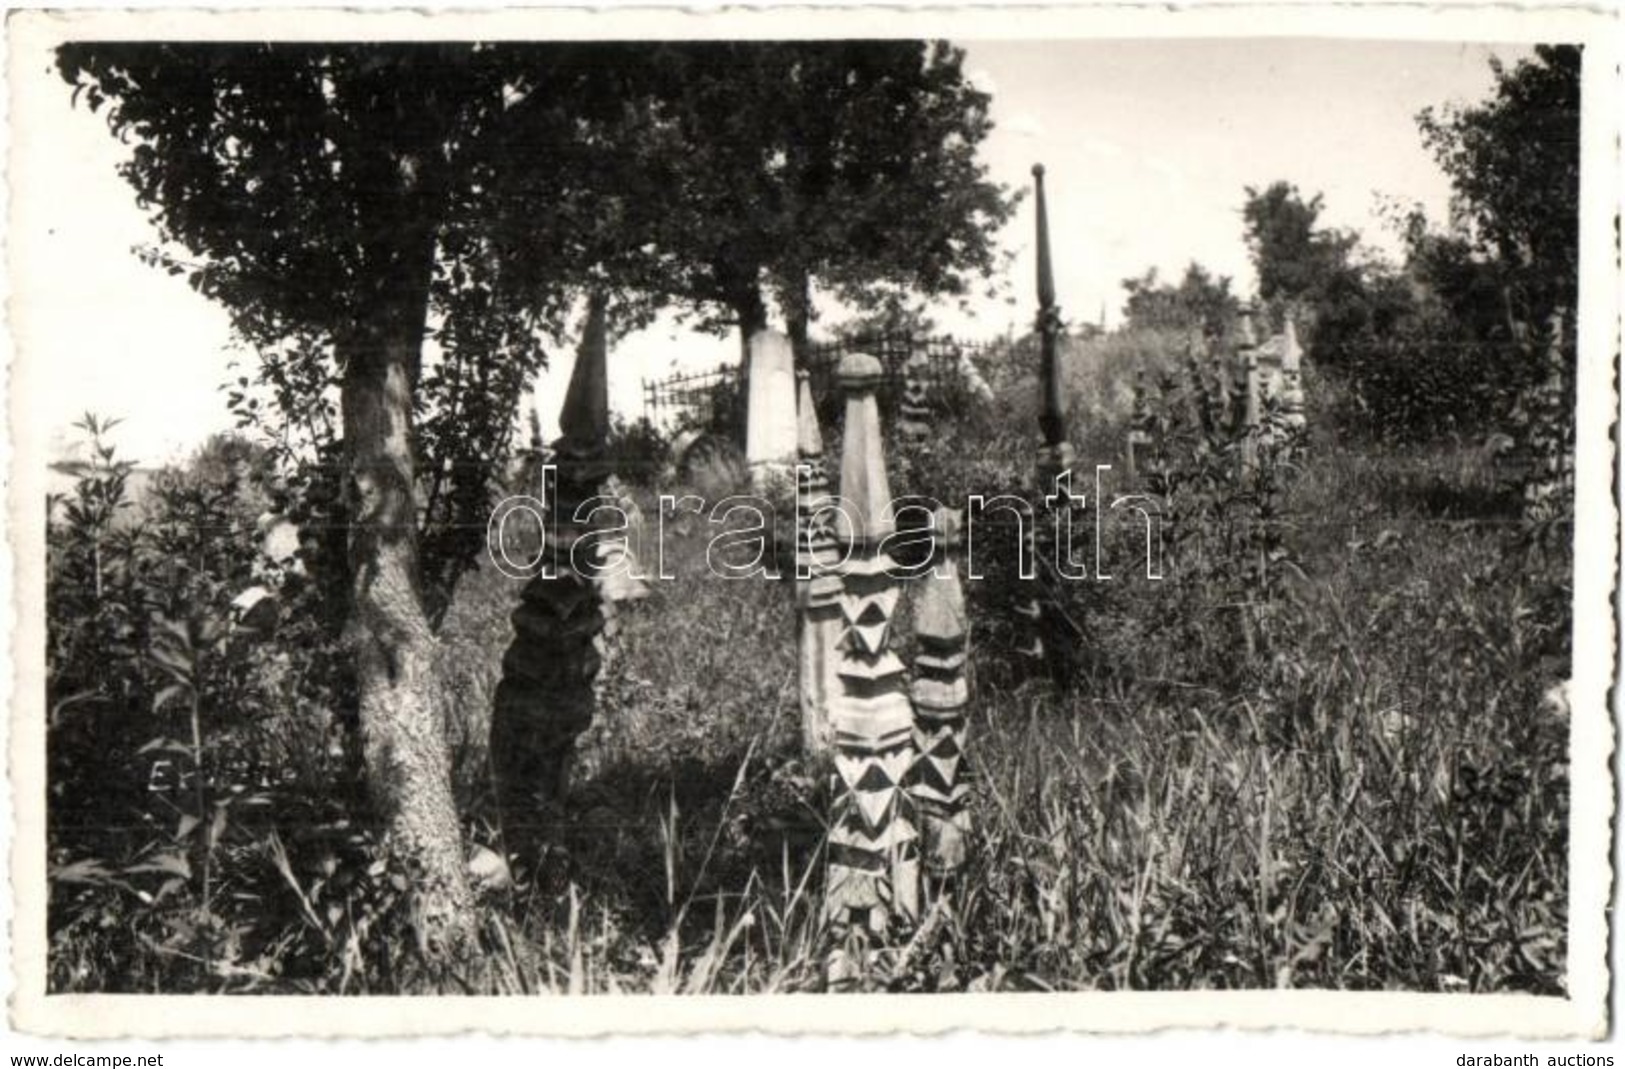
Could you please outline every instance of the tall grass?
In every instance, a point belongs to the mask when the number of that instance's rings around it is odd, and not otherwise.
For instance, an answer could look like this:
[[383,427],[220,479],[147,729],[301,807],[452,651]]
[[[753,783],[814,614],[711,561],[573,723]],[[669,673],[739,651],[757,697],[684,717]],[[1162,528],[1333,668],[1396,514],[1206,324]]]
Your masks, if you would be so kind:
[[[865,983],[879,990],[1039,990],[1264,987],[1561,992],[1566,950],[1567,720],[1547,693],[1567,676],[1566,555],[1521,545],[1510,507],[1470,450],[1341,449],[1322,439],[1288,494],[1300,577],[1269,611],[1271,642],[1256,664],[1222,635],[1194,652],[1170,612],[1207,603],[1175,568],[1159,585],[1128,572],[1078,593],[1095,603],[1088,677],[1065,694],[1038,682],[978,687],[970,724],[977,833],[970,870],[929,912],[929,922],[871,960]],[[825,786],[797,757],[791,596],[781,583],[716,581],[694,565],[705,527],[667,534],[679,576],[623,615],[621,643],[566,811],[552,815],[545,855],[528,859],[522,924],[558,957],[566,989],[756,991],[819,989],[827,940],[818,907]],[[971,584],[977,631],[998,636],[990,600]]]
[[[1263,641],[1252,652],[1227,622],[1236,584],[1217,567],[1182,571],[1177,555],[1161,582],[1128,567],[1070,591],[1086,652],[1069,689],[1010,672],[997,581],[970,585],[973,648],[969,764],[976,829],[969,868],[949,889],[933,889],[921,925],[863,959],[861,987],[892,991],[1147,989],[1288,987],[1561,993],[1566,968],[1568,726],[1558,687],[1569,673],[1568,550],[1527,542],[1483,455],[1467,444],[1393,449],[1320,435],[1285,491],[1282,512],[1296,570],[1257,611]],[[495,820],[484,759],[485,715],[520,584],[483,569],[463,581],[442,626],[445,691],[470,837],[485,858],[481,903],[490,955],[472,991],[741,993],[822,990],[831,937],[821,917],[826,774],[799,759],[792,597],[787,581],[725,581],[706,574],[702,549],[716,529],[693,518],[667,524],[665,555],[677,578],[651,583],[651,597],[623,608],[594,726],[581,743],[570,791],[521,838]],[[210,990],[392,991],[416,985],[389,902],[396,884],[363,835],[328,816],[317,845],[280,841],[278,828],[220,856],[219,897],[250,896],[266,919]],[[895,488],[942,495],[1017,488],[1031,463],[1026,371],[1017,361],[993,374],[1002,395],[992,408],[947,421],[926,451],[894,451]],[[53,933],[53,989],[168,989],[199,977],[144,949],[137,926],[87,911]],[[1094,346],[1069,364],[1108,404],[1075,414],[1080,458],[1106,464],[1119,455],[1135,359],[1122,344]]]

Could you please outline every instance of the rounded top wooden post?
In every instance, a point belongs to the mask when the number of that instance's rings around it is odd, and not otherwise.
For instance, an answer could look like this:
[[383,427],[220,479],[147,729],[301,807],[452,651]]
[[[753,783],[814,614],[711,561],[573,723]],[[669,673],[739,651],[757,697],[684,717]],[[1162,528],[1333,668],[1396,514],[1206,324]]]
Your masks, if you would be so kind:
[[1067,440],[1057,348],[1060,329],[1060,316],[1056,303],[1044,181],[1045,170],[1042,164],[1035,164],[1032,171],[1036,186],[1037,290],[1039,306],[1036,326],[1039,337],[1041,361],[1041,394],[1040,427],[1046,447],[1054,451]]
[[1044,183],[1045,167],[1039,163],[1033,165],[1032,172],[1035,181],[1037,222],[1037,288],[1041,315],[1056,304],[1047,214],[1047,202]]
[[837,374],[840,387],[844,392],[853,393],[871,392],[877,388],[883,376],[883,368],[878,358],[864,352],[852,352],[845,355],[838,365]]
[[1241,304],[1238,309],[1237,345],[1239,349],[1244,350],[1255,348],[1259,345],[1259,338],[1257,328],[1256,318],[1259,314],[1258,306],[1254,303],[1249,301]]

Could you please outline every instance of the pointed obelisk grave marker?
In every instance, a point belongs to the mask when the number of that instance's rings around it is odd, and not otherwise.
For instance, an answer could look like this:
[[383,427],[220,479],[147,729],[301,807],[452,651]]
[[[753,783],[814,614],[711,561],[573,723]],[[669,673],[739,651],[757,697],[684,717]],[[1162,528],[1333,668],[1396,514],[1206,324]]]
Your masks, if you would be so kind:
[[969,643],[969,619],[959,568],[962,527],[959,513],[940,507],[934,515],[936,561],[933,568],[915,581],[910,597],[913,630],[917,647],[911,693],[914,710],[914,741],[918,756],[910,785],[922,837],[924,865],[931,875],[941,878],[957,873],[965,861],[970,822],[963,768],[969,691],[966,673]]
[[843,507],[837,515],[835,538],[848,555],[841,567],[842,589],[839,601],[842,631],[838,665],[839,693],[831,696],[830,713],[834,734],[835,792],[829,840],[827,911],[836,926],[883,931],[894,914],[908,920],[918,916],[919,855],[912,801],[904,786],[914,758],[913,711],[906,689],[906,668],[891,647],[891,628],[900,593],[889,556],[881,552],[881,541],[894,530],[889,485],[884,465],[880,419],[875,393],[883,372],[879,361],[870,354],[852,353],[839,365],[839,380],[845,396],[840,494]]
[[602,452],[607,445],[610,430],[607,374],[608,350],[607,301],[601,293],[589,297],[587,316],[577,354],[560,412],[561,442],[570,444],[577,453]]
[[557,519],[556,529],[547,531],[542,551],[547,568],[527,583],[512,618],[514,637],[503,659],[503,674],[495,695],[489,746],[499,801],[509,835],[517,834],[539,802],[559,794],[576,737],[589,726],[596,706],[596,684],[613,628],[610,581],[580,572],[576,565],[590,555],[603,560],[605,546],[572,554],[572,549],[599,525],[574,521],[578,505],[598,495],[610,472],[605,456],[610,427],[607,386],[607,336],[604,298],[595,295],[589,302],[587,324],[560,415],[561,436],[553,445],[554,483],[540,488],[543,502]]
[[834,501],[807,370],[798,371],[798,463],[796,529],[798,675],[804,757],[815,763],[829,760],[833,740],[829,704],[839,682],[835,674],[842,623],[840,600],[843,584],[835,566],[839,553],[832,522]]
[[768,493],[778,488],[788,490],[797,456],[798,432],[796,410],[797,395],[793,350],[788,336],[764,328],[752,335],[748,345],[749,357],[746,429],[746,457],[753,488],[758,493]]

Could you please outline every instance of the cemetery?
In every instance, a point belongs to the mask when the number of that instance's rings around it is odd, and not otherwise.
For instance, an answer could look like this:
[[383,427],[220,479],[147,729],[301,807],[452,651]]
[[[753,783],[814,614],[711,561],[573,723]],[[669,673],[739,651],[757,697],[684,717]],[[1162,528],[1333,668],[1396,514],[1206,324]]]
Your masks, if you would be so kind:
[[[811,165],[795,195],[852,181],[851,196],[809,216],[793,257],[768,219],[734,232],[737,123],[785,63],[839,100],[797,102],[808,129],[832,111],[866,129],[891,111],[842,93],[870,68],[959,117],[941,145],[976,144],[986,107],[947,46],[895,41],[863,49],[711,42],[685,49],[557,63],[578,127],[521,95],[532,54],[403,53],[376,69],[340,56],[252,54],[248,67],[316,111],[323,78],[355,78],[368,152],[387,142],[384,100],[426,110],[369,181],[406,183],[389,196],[330,187],[322,145],[291,162],[289,204],[328,195],[335,249],[321,280],[283,272],[300,243],[269,226],[252,254],[206,197],[247,163],[193,139],[190,83],[162,95],[173,56],[64,45],[61,71],[162,147],[130,167],[143,196],[188,191],[162,218],[168,234],[231,265],[196,287],[240,312],[260,363],[227,391],[239,430],[155,481],[137,510],[102,420],[81,425],[92,445],[49,519],[50,990],[61,992],[600,994],[960,993],[1281,988],[1561,994],[1565,977],[1576,295],[1543,272],[1493,263],[1522,301],[1510,328],[1427,272],[1491,262],[1418,228],[1413,258],[1380,278],[1287,182],[1245,194],[1259,284],[1244,298],[1192,268],[1183,287],[1126,280],[1125,320],[1111,331],[1068,321],[1056,269],[1078,238],[1053,232],[1052,174],[1040,163],[1011,191],[949,149],[933,157],[966,213],[950,240],[968,263],[937,263],[930,234],[876,245],[889,220],[950,213],[893,158]],[[610,405],[617,347],[677,274],[740,340],[738,363],[641,380],[642,420]],[[884,310],[878,287],[896,275],[943,303],[955,270],[1007,284],[1028,329],[977,341],[876,314],[841,332],[812,329],[812,280]],[[639,196],[537,175],[534,129],[567,141]],[[1031,207],[1032,276],[998,275],[990,243],[1023,201]],[[549,356],[574,348],[568,383],[539,397],[558,434],[522,402]],[[513,97],[478,123],[415,84],[445,77],[476,102]],[[1558,77],[1572,58],[1558,51],[1497,77]],[[596,110],[604,70],[643,108]],[[443,176],[467,136],[509,139]],[[762,183],[800,162],[776,140]],[[555,342],[533,326],[545,289]],[[1269,244],[1294,219],[1302,249]],[[139,187],[165,151],[176,170]],[[537,220],[537,187],[563,206]],[[271,196],[256,178],[230,196]]]

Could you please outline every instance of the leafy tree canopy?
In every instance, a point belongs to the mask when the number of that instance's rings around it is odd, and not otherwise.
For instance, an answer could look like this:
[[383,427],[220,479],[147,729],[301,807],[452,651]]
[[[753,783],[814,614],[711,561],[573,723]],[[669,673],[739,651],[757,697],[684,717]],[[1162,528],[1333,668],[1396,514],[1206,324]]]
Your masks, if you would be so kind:
[[1238,301],[1231,291],[1231,279],[1227,276],[1215,276],[1193,260],[1178,285],[1161,281],[1155,268],[1148,269],[1143,276],[1122,280],[1127,296],[1123,311],[1130,328],[1198,330],[1220,331],[1237,311]]
[[1509,68],[1492,60],[1496,84],[1491,98],[1476,105],[1426,109],[1417,117],[1423,138],[1453,182],[1457,214],[1467,225],[1466,245],[1482,258],[1497,260],[1512,273],[1508,295],[1514,316],[1539,327],[1554,308],[1561,306],[1573,310],[1578,281],[1578,234],[1581,50],[1576,46],[1537,46],[1534,57]]
[[664,95],[654,103],[647,167],[666,195],[657,240],[669,267],[662,291],[699,312],[706,327],[742,326],[747,332],[764,322],[766,295],[777,295],[793,322],[804,327],[811,278],[860,309],[894,304],[899,294],[962,296],[979,280],[991,279],[1000,261],[992,238],[1013,212],[1016,198],[988,178],[976,154],[991,128],[988,97],[964,80],[961,52],[940,42],[859,41],[671,44],[660,49],[655,64],[664,79]]
[[172,270],[194,269],[193,285],[228,308],[246,337],[272,341],[310,332],[332,338],[353,327],[353,311],[369,299],[400,228],[431,231],[436,243],[436,318],[445,326],[468,314],[491,315],[495,302],[513,302],[528,314],[514,326],[530,325],[538,312],[559,312],[566,292],[552,283],[577,280],[588,265],[615,265],[620,246],[606,237],[641,199],[635,173],[616,173],[610,184],[604,125],[618,118],[639,71],[636,45],[361,45],[74,43],[61,48],[62,74],[133,148],[121,170],[167,240],[204,259],[201,265],[170,260]]
[[1352,233],[1324,228],[1318,223],[1325,203],[1318,193],[1306,200],[1295,185],[1280,180],[1261,190],[1247,186],[1243,214],[1247,242],[1258,274],[1260,298],[1265,301],[1312,301],[1345,282],[1353,269],[1350,259],[1359,239]]

